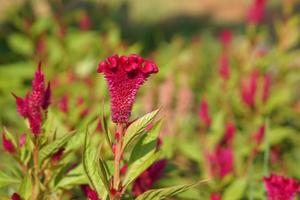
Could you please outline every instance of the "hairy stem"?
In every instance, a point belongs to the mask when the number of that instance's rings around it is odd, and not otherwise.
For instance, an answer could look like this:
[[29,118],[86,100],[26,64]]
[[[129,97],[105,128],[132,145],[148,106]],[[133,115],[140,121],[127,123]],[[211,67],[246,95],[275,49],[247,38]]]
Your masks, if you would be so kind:
[[[115,189],[119,194],[120,186],[120,164],[122,157],[123,151],[122,153],[123,137],[123,125],[122,123],[118,123],[117,126],[117,132],[119,136],[118,140],[116,142],[116,146],[114,162],[114,170],[113,185],[113,189]],[[120,196],[118,195],[115,196],[117,197],[114,197],[115,200],[120,199]]]
[[33,168],[34,184],[32,194],[32,198],[33,200],[37,200],[38,199],[39,191],[39,162],[38,164],[39,149],[38,138],[35,138],[35,144],[33,152],[33,160],[34,164]]

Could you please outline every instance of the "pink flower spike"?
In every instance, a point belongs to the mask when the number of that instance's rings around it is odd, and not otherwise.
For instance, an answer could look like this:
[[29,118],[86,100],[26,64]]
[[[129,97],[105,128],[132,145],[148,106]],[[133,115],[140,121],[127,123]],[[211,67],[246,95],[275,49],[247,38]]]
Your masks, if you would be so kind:
[[257,145],[261,144],[262,141],[264,137],[265,133],[265,125],[261,125],[258,130],[254,136],[254,137],[256,141]]
[[265,74],[267,75],[264,75],[263,84],[263,88],[262,101],[265,103],[268,99],[270,92],[271,80],[271,76],[269,74]]
[[17,108],[18,113],[23,117],[26,118],[28,114],[28,99],[26,96],[25,99],[21,99],[23,98],[17,96],[13,93],[11,94],[15,97]]
[[227,55],[225,54],[221,56],[219,63],[219,73],[223,80],[227,80],[229,78],[230,74],[229,60]]
[[65,150],[65,148],[60,148],[59,150],[52,155],[51,160],[54,162],[58,162],[61,158]]
[[268,177],[264,177],[263,180],[267,193],[268,200],[293,200],[299,190],[299,183],[295,180],[292,178],[272,174]]
[[266,0],[253,0],[253,4],[250,6],[247,14],[247,18],[248,22],[256,24],[258,24],[262,22],[265,16],[265,14]]
[[114,55],[99,63],[97,73],[104,73],[104,75],[108,84],[110,97],[111,97],[111,103],[112,121],[116,123],[127,123],[130,117],[133,104],[135,100],[137,92],[141,85],[144,83],[151,73],[155,73],[159,71],[157,67],[154,63],[145,60],[141,57],[137,55],[121,56],[120,58],[118,55]]
[[21,200],[21,198],[19,194],[17,193],[13,193],[12,197],[11,195],[11,200]]
[[203,122],[206,127],[209,127],[211,125],[211,121],[212,121],[210,116],[209,113],[209,108],[207,100],[204,98],[203,98],[200,104],[200,108],[199,115],[200,120]]
[[11,140],[9,140],[6,136],[5,130],[4,132],[3,130],[2,137],[2,141],[3,147],[5,151],[11,154],[15,153],[16,151],[15,147]]
[[51,102],[51,86],[49,81],[46,89],[44,93],[44,96],[42,106],[43,110],[47,110],[47,109],[49,106]]
[[225,131],[222,143],[226,145],[230,145],[231,144],[235,134],[236,128],[235,129],[235,124],[231,122],[228,122],[225,126]]
[[259,71],[255,70],[256,71],[253,71],[251,75],[242,81],[241,95],[243,102],[247,105],[252,108],[255,106],[255,102],[257,87],[257,80],[259,76]]
[[220,31],[219,38],[219,39],[223,47],[226,48],[230,45],[231,41],[232,41],[233,35],[232,31],[228,29],[223,30],[221,33]]
[[221,195],[218,193],[212,193],[210,196],[210,200],[221,200]]

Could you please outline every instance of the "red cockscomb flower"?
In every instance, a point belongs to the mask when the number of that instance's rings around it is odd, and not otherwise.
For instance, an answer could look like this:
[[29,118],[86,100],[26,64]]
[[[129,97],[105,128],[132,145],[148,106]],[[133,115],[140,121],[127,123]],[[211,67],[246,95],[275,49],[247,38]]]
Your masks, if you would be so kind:
[[210,116],[209,113],[209,108],[207,100],[204,98],[203,98],[200,104],[200,108],[199,115],[200,120],[203,122],[206,127],[209,127],[212,121]]
[[262,141],[264,137],[265,133],[265,125],[261,125],[256,133],[255,132],[254,138],[256,142],[257,145],[261,144]]
[[59,150],[54,153],[51,157],[51,161],[54,162],[58,162],[61,158],[65,150],[65,148],[60,148]]
[[160,178],[167,163],[167,160],[160,160],[156,162],[140,175],[135,181],[133,185],[132,192],[135,197],[143,193],[151,188],[156,181]]
[[221,31],[219,35],[219,39],[223,47],[223,48],[227,48],[230,44],[232,40],[233,35],[231,30],[227,29],[226,29],[222,31]]
[[2,137],[2,141],[3,147],[5,151],[11,154],[15,153],[16,150],[14,145],[11,140],[9,140],[6,136],[5,130],[4,132],[3,130]]
[[13,193],[12,197],[11,195],[11,200],[21,200],[21,198],[19,194],[15,193]]
[[208,159],[210,166],[210,171],[212,176],[214,176],[222,178],[233,171],[233,151],[231,147],[224,147],[220,145],[217,145],[217,146],[214,151],[214,152],[208,155]]
[[264,177],[264,179],[263,179],[267,193],[268,200],[293,200],[296,194],[299,190],[299,185],[297,181],[292,178],[280,176],[278,175],[272,174],[268,177]]
[[264,19],[266,3],[266,0],[253,0],[253,4],[250,6],[247,14],[247,18],[248,22],[257,24],[262,22],[263,18]]
[[46,111],[50,103],[51,95],[51,91],[50,84],[49,82],[47,88],[45,88],[45,85],[44,74],[41,69],[41,64],[40,62],[37,71],[35,72],[35,76],[32,82],[32,91],[26,95],[24,99],[21,98],[13,94],[16,100],[17,110],[19,114],[23,117],[28,119],[31,130],[34,135],[38,135],[40,133],[43,120],[43,111]]
[[100,200],[100,199],[97,194],[95,190],[94,192],[93,188],[92,190],[89,185],[81,185],[81,189],[89,200]]
[[116,123],[127,123],[131,114],[132,107],[136,97],[137,92],[139,88],[146,80],[150,74],[158,72],[158,67],[154,62],[146,60],[141,57],[137,55],[122,56],[114,55],[101,62],[100,61],[97,72],[100,73],[104,73],[106,79],[109,87],[109,92],[111,99],[112,121]]
[[235,124],[231,122],[228,122],[225,126],[225,131],[224,136],[221,143],[224,145],[229,145],[231,144],[235,134],[236,128],[235,129]]

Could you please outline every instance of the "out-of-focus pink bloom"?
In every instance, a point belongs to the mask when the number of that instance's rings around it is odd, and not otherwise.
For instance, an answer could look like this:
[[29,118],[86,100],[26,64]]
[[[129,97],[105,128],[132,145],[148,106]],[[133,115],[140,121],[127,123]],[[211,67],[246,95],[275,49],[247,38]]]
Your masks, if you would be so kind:
[[109,87],[109,92],[111,99],[111,105],[112,121],[116,123],[127,123],[131,114],[132,107],[136,97],[137,92],[139,88],[146,80],[152,73],[158,73],[158,67],[154,62],[146,60],[141,57],[137,55],[123,56],[114,55],[101,62],[100,61],[97,72],[100,73],[104,73],[106,79]]
[[90,109],[88,108],[83,109],[80,113],[80,117],[83,118],[87,116],[90,112]]
[[138,177],[135,181],[133,185],[132,192],[135,197],[143,193],[151,188],[156,181],[160,178],[167,163],[167,160],[162,160],[158,161],[151,166]]
[[258,24],[262,22],[264,20],[265,14],[266,0],[253,0],[253,4],[251,5],[250,6],[247,14],[247,18],[248,22]]
[[232,31],[228,29],[224,29],[226,30],[221,31],[219,35],[219,39],[223,47],[224,48],[230,47],[229,46],[231,43],[233,36]]
[[235,134],[236,128],[235,129],[235,124],[231,122],[228,122],[225,126],[225,131],[224,136],[221,143],[224,145],[229,145],[231,144]]
[[94,192],[93,188],[92,190],[89,185],[81,185],[81,189],[89,200],[100,200],[100,199],[97,194],[95,190]]
[[212,153],[208,155],[208,159],[210,167],[210,171],[212,176],[218,177],[222,178],[233,171],[233,151],[231,147],[224,147],[220,145],[217,145],[213,153]]
[[255,100],[257,88],[257,80],[259,76],[259,71],[255,70],[256,71],[253,71],[251,75],[242,81],[241,95],[243,102],[247,105],[252,108],[255,106]]
[[58,107],[62,112],[67,113],[68,113],[69,109],[69,96],[66,94],[62,96],[58,103]]
[[100,118],[97,124],[96,131],[101,132],[102,132],[103,129],[102,124]]
[[270,74],[266,74],[264,75],[263,84],[263,91],[262,98],[263,102],[266,102],[269,96],[270,92],[271,81],[271,77]]
[[22,200],[19,194],[17,193],[13,193],[12,197],[11,195],[11,200]]
[[261,144],[262,141],[264,137],[265,133],[265,125],[261,125],[256,133],[255,133],[254,137],[256,141],[257,145]]
[[263,179],[267,193],[268,200],[293,200],[296,195],[296,194],[299,190],[299,185],[297,181],[292,178],[272,174],[268,177],[264,177],[264,179]]
[[221,77],[225,80],[227,80],[229,78],[230,74],[229,60],[227,55],[225,54],[223,54],[220,59],[219,64],[219,73]]
[[43,34],[41,35],[40,35],[37,41],[36,46],[36,52],[40,55],[41,55],[45,54],[46,50],[46,38],[44,34]]
[[84,102],[84,97],[82,96],[78,96],[76,100],[76,105],[79,106],[83,104]]
[[20,148],[24,146],[26,142],[26,134],[24,133],[20,136],[19,140],[19,144]]
[[120,172],[120,174],[125,174],[127,170],[128,166],[128,163],[126,163],[121,167]]
[[61,158],[65,150],[64,148],[61,148],[51,156],[51,160],[54,162],[58,162]]
[[85,31],[89,30],[91,26],[91,20],[89,16],[85,13],[83,13],[80,15],[79,24],[80,30]]
[[212,193],[210,196],[210,200],[221,200],[221,195],[218,193]]
[[200,104],[199,119],[200,117],[200,119],[206,127],[209,127],[210,126],[212,121],[210,116],[209,113],[209,106],[207,100],[204,98],[202,98],[202,100]]
[[15,147],[12,141],[7,138],[6,135],[5,131],[3,131],[2,136],[2,141],[3,147],[5,151],[11,154],[15,153],[16,151]]
[[27,96],[23,99],[13,94],[16,100],[17,110],[19,114],[23,117],[28,119],[31,130],[31,131],[35,136],[40,134],[42,124],[43,120],[43,110],[45,113],[50,103],[51,94],[50,83],[46,89],[45,86],[44,74],[41,69],[41,64],[40,62],[37,71],[36,69],[34,80],[33,78],[32,85],[32,91],[26,95]]
[[272,164],[278,164],[280,162],[281,158],[281,151],[279,146],[272,146],[271,148],[270,155],[270,159]]

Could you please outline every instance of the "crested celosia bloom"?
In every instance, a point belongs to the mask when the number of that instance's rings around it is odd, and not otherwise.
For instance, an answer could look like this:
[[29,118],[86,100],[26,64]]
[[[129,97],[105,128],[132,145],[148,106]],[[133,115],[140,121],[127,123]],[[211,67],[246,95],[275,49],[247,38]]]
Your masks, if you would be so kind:
[[218,193],[212,193],[210,196],[210,200],[221,200],[221,195]]
[[161,176],[166,166],[167,162],[167,160],[159,160],[152,165],[139,176],[135,181],[133,185],[132,192],[135,197],[145,192],[150,189],[153,185]]
[[3,147],[5,151],[11,154],[15,153],[16,150],[14,145],[11,140],[9,140],[6,136],[5,130],[4,132],[3,130],[2,137],[2,141]]
[[21,198],[19,194],[17,193],[13,193],[12,197],[11,195],[11,200],[21,200]]
[[81,189],[89,200],[100,200],[100,199],[97,194],[95,190],[94,192],[93,188],[92,190],[89,185],[81,185]]
[[267,0],[253,0],[253,4],[250,6],[247,14],[247,18],[248,22],[256,24],[261,23],[264,18],[265,13],[266,1]]
[[219,145],[217,145],[215,149],[212,153],[208,155],[208,159],[210,168],[210,172],[212,176],[222,178],[233,171],[233,151],[231,147],[226,147]]
[[54,153],[51,157],[51,161],[54,162],[58,162],[61,158],[65,150],[65,148],[60,148],[59,150]]
[[137,92],[139,88],[146,80],[152,73],[157,73],[158,69],[157,65],[153,61],[146,60],[141,57],[137,55],[122,56],[114,55],[101,62],[100,61],[97,72],[99,73],[103,73],[107,81],[109,89],[109,93],[111,98],[111,103],[112,121],[116,123],[127,123],[130,117],[133,104],[135,100]]
[[212,121],[210,116],[209,113],[209,106],[207,100],[204,98],[203,98],[200,104],[200,110],[198,114],[200,119],[204,124],[207,127],[209,127]]
[[50,103],[51,93],[50,84],[49,82],[47,87],[45,87],[45,85],[44,74],[41,69],[41,65],[40,63],[36,72],[35,71],[35,76],[33,81],[32,82],[32,91],[26,95],[24,99],[21,98],[13,94],[16,100],[17,110],[20,115],[25,118],[28,119],[31,130],[34,135],[38,135],[40,133],[43,120],[43,110],[45,113]]
[[230,74],[229,59],[227,55],[225,54],[223,54],[220,59],[219,62],[219,73],[221,77],[225,80],[227,80],[229,78]]
[[259,75],[259,71],[256,70],[251,73],[250,77],[248,77],[242,81],[241,94],[242,99],[245,104],[252,108],[255,104],[255,100],[257,88],[257,82]]
[[267,193],[268,200],[293,200],[300,188],[298,182],[292,178],[272,174],[268,177],[264,177],[263,182],[264,180],[264,183]]

